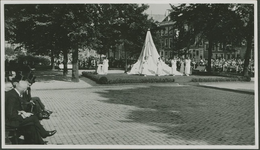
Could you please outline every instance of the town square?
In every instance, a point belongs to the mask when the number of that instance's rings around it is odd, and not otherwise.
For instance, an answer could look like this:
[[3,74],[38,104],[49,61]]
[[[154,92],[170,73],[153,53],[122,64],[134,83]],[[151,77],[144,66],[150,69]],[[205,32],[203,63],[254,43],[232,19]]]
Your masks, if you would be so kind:
[[72,3],[29,3],[23,2],[16,4],[6,1],[0,4],[5,17],[1,21],[4,26],[4,31],[2,51],[2,86],[2,148],[82,148],[149,148],[153,149],[200,148],[220,148],[251,149],[258,148],[258,94],[257,90],[258,82],[258,57],[256,40],[256,1],[245,3],[234,2],[226,3],[156,3],[142,2],[116,3]]

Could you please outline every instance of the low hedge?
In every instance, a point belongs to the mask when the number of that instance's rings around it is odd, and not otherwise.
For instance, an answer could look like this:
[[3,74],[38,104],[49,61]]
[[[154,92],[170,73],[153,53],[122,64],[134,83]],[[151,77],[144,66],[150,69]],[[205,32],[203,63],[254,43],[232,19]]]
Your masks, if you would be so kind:
[[178,76],[173,77],[171,76],[159,76],[161,77],[155,76],[149,76],[145,77],[137,75],[118,74],[98,75],[97,73],[93,72],[82,72],[82,75],[94,81],[99,84],[110,84],[129,83],[158,83],[173,82],[177,81],[178,82],[216,82],[235,81],[250,81],[251,79],[250,77],[238,76],[224,76],[226,77],[220,76],[201,76],[203,77],[195,76],[184,77]]
[[110,75],[99,75],[93,72],[82,72],[82,75],[94,81],[99,84],[110,84],[127,83],[156,83],[169,82],[173,82],[176,80],[172,77],[168,76],[163,77],[165,76],[158,77],[156,76],[149,76],[145,77],[141,76],[134,76],[128,77],[128,75],[121,76],[119,79],[119,77],[115,75],[116,76]]
[[205,78],[207,77],[203,78],[193,78],[192,77],[191,82],[216,82],[231,81],[251,81],[251,78],[250,77],[238,76],[230,76],[230,77],[214,78]]

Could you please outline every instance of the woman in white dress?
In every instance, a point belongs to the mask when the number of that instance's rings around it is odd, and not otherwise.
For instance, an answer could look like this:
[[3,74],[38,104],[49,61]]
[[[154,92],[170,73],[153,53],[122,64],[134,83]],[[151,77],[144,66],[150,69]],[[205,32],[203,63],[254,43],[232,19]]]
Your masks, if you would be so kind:
[[171,61],[171,63],[172,75],[175,76],[177,66],[176,65],[177,61],[175,56]]
[[142,73],[146,78],[146,76],[148,73],[148,58],[150,57],[146,56],[145,56],[142,67],[141,75]]
[[162,74],[162,65],[161,58],[159,56],[157,63],[157,74],[156,72],[157,76],[161,76]]
[[101,60],[98,61],[97,70],[97,74],[104,74],[103,69],[103,62],[102,64]]
[[180,66],[180,71],[183,75],[184,73],[184,61],[181,57],[180,62],[181,65]]
[[190,75],[191,63],[191,61],[188,55],[187,58],[185,60],[185,75],[188,76]]
[[106,74],[108,73],[109,61],[106,57],[105,57],[103,61],[103,73]]

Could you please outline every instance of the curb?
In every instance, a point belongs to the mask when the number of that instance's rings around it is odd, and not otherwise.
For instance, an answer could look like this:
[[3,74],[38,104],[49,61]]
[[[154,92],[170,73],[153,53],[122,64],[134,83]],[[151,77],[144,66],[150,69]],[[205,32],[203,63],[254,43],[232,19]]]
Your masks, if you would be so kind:
[[196,86],[207,88],[209,88],[221,90],[229,91],[242,93],[254,95],[256,93],[254,91],[250,90],[246,91],[248,90],[245,90],[234,89],[226,88],[218,87],[203,85],[199,84]]

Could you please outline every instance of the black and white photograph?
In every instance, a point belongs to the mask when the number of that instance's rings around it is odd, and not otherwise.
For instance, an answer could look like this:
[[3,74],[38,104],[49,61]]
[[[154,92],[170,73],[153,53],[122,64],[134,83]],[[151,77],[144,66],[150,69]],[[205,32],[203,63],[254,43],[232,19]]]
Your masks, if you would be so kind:
[[17,1],[7,0],[1,2],[1,104],[2,148],[39,148],[44,149],[48,148],[69,149],[75,148],[98,149],[240,149],[259,149],[258,120],[258,49],[257,0],[195,1],[164,0],[160,1],[137,0],[125,1],[97,1],[87,0],[73,1],[69,0],[59,1]]

